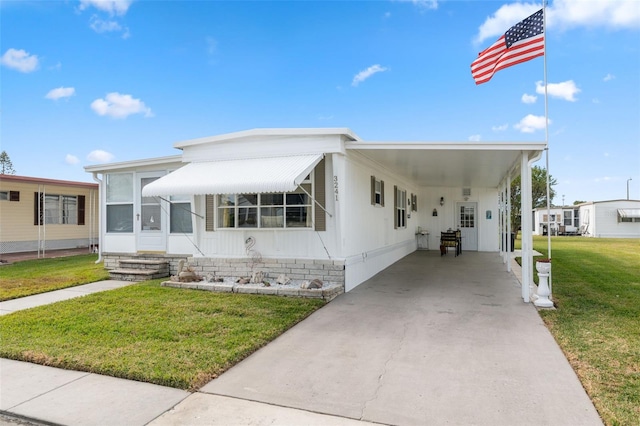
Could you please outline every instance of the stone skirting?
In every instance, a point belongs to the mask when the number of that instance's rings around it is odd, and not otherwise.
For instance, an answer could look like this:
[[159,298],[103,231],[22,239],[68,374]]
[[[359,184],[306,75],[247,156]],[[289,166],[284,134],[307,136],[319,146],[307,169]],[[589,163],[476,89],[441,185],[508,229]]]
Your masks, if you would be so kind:
[[253,272],[263,271],[266,279],[275,280],[280,274],[284,274],[292,280],[308,280],[319,279],[327,284],[335,284],[344,287],[345,279],[345,264],[343,260],[314,259],[284,259],[264,258],[259,262],[255,262],[251,259],[245,258],[197,258],[188,258],[188,263],[196,274],[204,277],[208,276],[237,279],[243,277],[250,277]]
[[184,282],[167,281],[162,283],[162,286],[168,287],[199,290],[218,292],[247,294],[272,295],[290,297],[313,298],[322,299],[328,301],[333,299],[344,292],[344,285],[333,285],[325,288],[317,289],[307,289],[297,288],[290,286],[283,286],[281,287],[276,285],[268,287],[264,286],[236,284],[232,283],[209,283],[204,281],[184,283]]
[[138,254],[118,253],[103,253],[104,266],[106,270],[118,269],[120,260],[138,259],[143,260],[164,260],[169,262],[170,275],[176,275],[179,261],[184,259],[195,273],[203,277],[215,277],[235,280],[242,277],[250,277],[253,272],[261,271],[265,273],[265,278],[272,281],[276,279],[279,275],[284,274],[290,279],[299,281],[319,279],[326,285],[334,285],[344,288],[345,280],[345,260],[316,259],[264,258],[258,262],[249,258],[226,258],[204,257],[192,257],[188,255],[154,254],[142,253]]

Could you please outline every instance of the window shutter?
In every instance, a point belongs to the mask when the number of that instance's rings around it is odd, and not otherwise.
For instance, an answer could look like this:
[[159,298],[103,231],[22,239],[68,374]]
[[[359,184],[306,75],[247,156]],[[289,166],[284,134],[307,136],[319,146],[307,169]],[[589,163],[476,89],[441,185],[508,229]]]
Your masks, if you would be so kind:
[[[326,203],[326,182],[325,159],[323,158],[318,164],[315,169],[314,184],[314,188],[315,192],[314,197],[317,203],[324,208]],[[314,219],[316,231],[326,231],[326,214],[324,210],[316,205],[315,208],[315,215]]]
[[20,192],[18,191],[9,191],[9,201],[18,202],[20,201]]
[[85,196],[83,195],[78,195],[77,200],[77,224],[80,225],[85,225]]
[[371,205],[375,205],[376,204],[375,199],[375,176],[372,175],[371,178],[371,188],[370,192],[371,200]]
[[214,222],[214,195],[207,194],[205,197],[205,231],[215,231]]
[[398,229],[398,204],[397,187],[398,186],[394,185],[394,192],[393,190],[394,198],[394,213],[393,211],[394,217],[394,229]]
[[34,225],[42,225],[43,223],[44,208],[43,201],[43,195],[38,192],[34,192]]
[[381,202],[380,204],[383,208],[385,204],[384,201],[384,181],[381,180],[380,182],[381,184]]

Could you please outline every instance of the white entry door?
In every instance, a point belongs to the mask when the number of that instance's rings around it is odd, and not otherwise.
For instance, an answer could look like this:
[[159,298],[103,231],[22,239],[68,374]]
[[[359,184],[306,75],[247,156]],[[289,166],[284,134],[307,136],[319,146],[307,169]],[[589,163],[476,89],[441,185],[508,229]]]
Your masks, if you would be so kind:
[[457,227],[461,230],[462,244],[462,251],[478,251],[477,213],[477,203],[463,202],[465,203],[457,203],[457,220]]
[[135,217],[136,219],[135,223],[137,235],[137,251],[156,252],[166,252],[166,247],[167,231],[166,216],[165,212],[167,208],[159,197],[142,197],[142,188],[162,176],[157,173],[138,173],[137,190],[139,200]]

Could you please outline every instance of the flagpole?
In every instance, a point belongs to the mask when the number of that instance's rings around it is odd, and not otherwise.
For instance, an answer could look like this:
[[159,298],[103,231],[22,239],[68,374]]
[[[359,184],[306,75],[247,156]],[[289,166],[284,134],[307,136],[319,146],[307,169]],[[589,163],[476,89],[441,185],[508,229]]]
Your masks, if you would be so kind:
[[[546,191],[547,213],[547,239],[548,253],[547,258],[552,259],[551,246],[551,225],[550,202],[550,181],[549,158],[549,130],[548,107],[548,96],[547,65],[547,34],[546,11],[546,5],[547,1],[543,0],[543,26],[545,34],[544,35],[544,53],[543,57],[544,69],[544,87],[545,109],[545,129],[546,173]],[[549,284],[550,294],[551,296],[552,281],[550,272],[549,277]]]

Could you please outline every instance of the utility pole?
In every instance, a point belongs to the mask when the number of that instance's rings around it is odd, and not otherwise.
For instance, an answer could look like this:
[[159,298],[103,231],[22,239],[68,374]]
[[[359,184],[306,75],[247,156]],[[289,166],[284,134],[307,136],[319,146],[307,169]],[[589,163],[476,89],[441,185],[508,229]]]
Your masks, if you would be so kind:
[[627,187],[626,190],[627,188],[627,200],[629,200],[630,199],[629,194],[629,183],[632,179],[633,178],[629,178],[626,183]]

